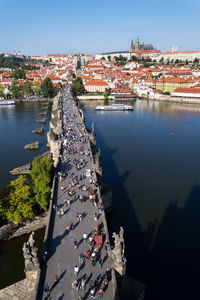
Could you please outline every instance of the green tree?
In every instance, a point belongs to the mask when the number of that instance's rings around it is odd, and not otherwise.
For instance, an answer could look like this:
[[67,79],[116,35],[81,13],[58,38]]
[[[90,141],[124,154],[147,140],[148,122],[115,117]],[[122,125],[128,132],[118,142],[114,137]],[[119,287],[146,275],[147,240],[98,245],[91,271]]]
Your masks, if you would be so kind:
[[43,210],[46,210],[48,206],[51,189],[52,174],[53,166],[52,160],[47,156],[45,155],[46,156],[41,156],[35,157],[32,163],[32,168],[29,173],[31,177],[33,184],[33,190],[35,194],[35,201],[39,208]]
[[50,78],[47,77],[47,79],[46,77],[41,85],[41,89],[43,94],[45,98],[52,98],[54,95],[54,89],[53,84]]
[[77,94],[79,95],[84,93],[85,91],[85,90],[82,79],[81,77],[78,77],[73,81],[72,86],[72,91],[74,95],[78,95]]
[[26,97],[29,97],[33,95],[32,83],[31,85],[30,81],[25,81],[22,87],[22,90]]
[[34,214],[33,206],[33,197],[31,187],[26,176],[25,176],[20,175],[16,180],[10,182],[3,190],[0,195],[0,213],[3,217],[4,218],[12,222],[19,223],[23,222],[25,219],[29,218],[33,218]]
[[41,85],[42,84],[38,81],[34,83],[33,88],[32,86],[35,95],[37,96],[41,96],[42,92]]
[[159,61],[161,63],[165,62],[164,61],[164,58],[162,56]]
[[107,88],[106,89],[103,93],[104,99],[104,100],[108,100],[108,96],[111,94],[111,90]]
[[111,57],[112,56],[108,55],[108,60],[111,61]]
[[0,98],[4,97],[4,88],[2,84],[0,84]]
[[12,78],[17,79],[25,79],[26,77],[25,71],[22,69],[17,69],[13,71],[11,75]]
[[14,98],[18,99],[20,97],[21,93],[21,88],[18,82],[17,81],[13,81],[11,84],[10,89],[11,95],[12,93],[12,98]]
[[195,58],[193,62],[194,64],[198,64],[199,63],[199,59],[197,58]]

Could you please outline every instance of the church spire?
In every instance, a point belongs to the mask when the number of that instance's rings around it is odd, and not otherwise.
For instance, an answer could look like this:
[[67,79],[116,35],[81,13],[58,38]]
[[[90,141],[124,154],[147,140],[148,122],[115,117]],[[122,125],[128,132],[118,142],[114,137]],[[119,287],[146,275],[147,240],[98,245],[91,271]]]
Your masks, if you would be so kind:
[[134,48],[133,40],[131,40],[130,51],[131,52],[133,52]]

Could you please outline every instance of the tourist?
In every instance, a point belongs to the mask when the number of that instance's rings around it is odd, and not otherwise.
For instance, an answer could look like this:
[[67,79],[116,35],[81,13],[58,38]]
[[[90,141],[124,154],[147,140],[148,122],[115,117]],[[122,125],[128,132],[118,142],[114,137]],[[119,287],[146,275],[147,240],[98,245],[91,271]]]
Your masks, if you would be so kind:
[[80,253],[79,258],[79,263],[82,264],[84,262],[85,258],[84,254],[82,253]]
[[79,267],[76,265],[75,264],[74,271],[75,276],[77,276],[79,272]]
[[103,289],[100,288],[98,291],[98,294],[100,298],[102,298],[104,293]]
[[78,280],[74,280],[72,283],[72,288],[75,289],[76,289],[76,288],[78,284]]
[[55,278],[54,284],[57,284],[59,281],[59,277],[56,273]]
[[83,237],[84,242],[86,242],[88,237],[89,236],[85,233],[84,232]]
[[73,242],[74,249],[77,250],[78,243],[76,239],[74,239]]
[[86,286],[86,282],[85,278],[82,278],[81,282],[81,286],[84,291]]
[[103,288],[104,292],[107,288],[109,283],[107,279],[105,277],[103,281],[104,282],[102,282],[104,286]]
[[103,261],[100,257],[98,260],[98,265],[101,270],[103,263]]
[[98,220],[97,213],[94,213],[93,218],[94,216],[94,221],[97,222]]
[[93,288],[90,290],[90,294],[91,298],[95,298],[95,290],[96,292],[95,288]]
[[44,287],[44,291],[48,297],[50,294],[50,288],[47,282]]

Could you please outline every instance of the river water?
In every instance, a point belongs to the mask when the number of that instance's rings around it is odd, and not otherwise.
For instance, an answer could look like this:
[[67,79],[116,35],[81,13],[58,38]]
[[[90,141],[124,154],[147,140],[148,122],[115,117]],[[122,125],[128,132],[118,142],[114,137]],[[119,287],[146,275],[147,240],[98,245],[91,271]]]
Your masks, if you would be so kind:
[[[45,110],[41,108],[45,106],[44,102],[27,103],[21,103],[9,106],[0,106],[0,183],[0,190],[11,180],[15,180],[15,176],[10,175],[9,171],[17,167],[25,164],[31,162],[34,157],[43,153],[48,150],[46,146],[47,142],[46,134],[49,127],[50,108],[48,111],[45,124],[36,123],[35,121],[44,117],[38,114]],[[22,254],[22,247],[24,242],[28,240],[28,235],[26,234],[7,241],[0,242],[0,289],[15,282],[24,278],[24,262]],[[40,142],[40,147],[38,151],[25,150],[23,146],[36,140]],[[35,237],[36,242],[39,249],[41,251],[42,244],[44,233],[44,229],[43,229],[36,232]],[[44,127],[44,135],[33,134],[31,131],[39,127]]]
[[[84,104],[86,123],[89,128],[94,124],[97,140],[97,145],[101,150],[104,183],[111,186],[113,191],[113,203],[115,210],[112,216],[112,231],[118,230],[121,225],[125,228],[125,234],[127,265],[127,273],[146,285],[146,299],[156,300],[175,299],[191,299],[199,297],[200,247],[200,106],[156,102],[137,100],[134,104],[134,112],[97,112],[93,109],[97,104]],[[31,130],[41,126],[34,121],[40,118],[39,114],[42,103],[26,103],[10,107],[0,107],[0,164],[1,174],[0,187],[3,187],[12,177],[7,172],[13,168],[31,161],[35,155],[46,151],[46,136],[32,135]],[[23,278],[23,263],[18,264],[17,257],[22,254],[21,246],[14,248],[19,242],[18,238],[0,245],[1,279],[6,269],[8,279],[4,284],[12,283],[17,279]],[[24,145],[37,140],[41,141],[41,148],[37,153],[23,149]],[[3,261],[11,262],[2,265]],[[45,132],[49,126],[45,125]]]
[[113,230],[118,230],[121,225],[125,228],[127,267],[127,273],[146,285],[146,299],[158,300],[169,299],[193,299],[199,295],[200,251],[200,112],[200,106],[195,106],[180,104],[164,103],[142,100],[137,100],[134,104],[134,112],[98,112],[94,110],[95,105],[84,105],[86,125],[90,128],[93,121],[97,139],[97,145],[101,150],[104,183],[111,186],[113,191],[113,204],[115,208],[112,218]]

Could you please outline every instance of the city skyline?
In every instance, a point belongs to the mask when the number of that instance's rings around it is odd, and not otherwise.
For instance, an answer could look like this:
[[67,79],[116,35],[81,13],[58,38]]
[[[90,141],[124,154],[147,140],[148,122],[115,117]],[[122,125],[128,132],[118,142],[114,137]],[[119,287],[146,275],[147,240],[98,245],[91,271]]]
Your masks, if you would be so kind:
[[3,12],[0,22],[2,31],[0,53],[17,51],[29,55],[44,55],[48,53],[83,53],[94,54],[104,52],[129,50],[130,41],[136,39],[138,35],[140,40],[145,43],[154,45],[154,47],[163,51],[170,51],[173,46],[177,46],[180,51],[200,50],[200,44],[196,37],[200,27],[198,20],[198,12],[200,7],[200,3],[196,0],[187,1],[183,2],[179,0],[175,1],[169,0],[166,5],[157,0],[148,1],[144,0],[138,3],[134,3],[130,0],[120,1],[116,1],[110,0],[109,3],[103,0],[100,5],[90,0],[83,2],[79,1],[67,3],[63,0],[55,1],[54,0],[32,1],[27,5],[27,1],[21,0],[17,2],[13,0],[9,1],[1,0],[1,7]]

